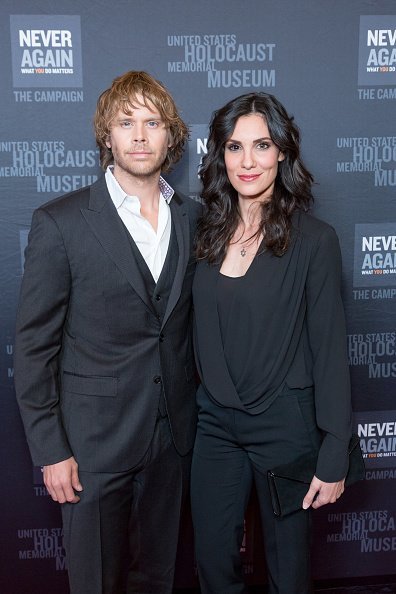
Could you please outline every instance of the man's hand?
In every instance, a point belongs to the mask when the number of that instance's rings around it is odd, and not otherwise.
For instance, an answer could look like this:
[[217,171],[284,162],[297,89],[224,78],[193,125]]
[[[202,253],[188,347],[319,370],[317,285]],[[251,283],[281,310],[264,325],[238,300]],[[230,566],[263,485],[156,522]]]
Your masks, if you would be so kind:
[[308,491],[303,501],[302,508],[307,510],[310,506],[315,509],[320,507],[329,503],[335,503],[337,499],[341,496],[344,491],[344,485],[345,479],[334,483],[327,483],[319,480],[315,475],[312,480]]
[[76,494],[75,491],[79,492],[83,490],[83,488],[79,480],[78,471],[78,465],[73,456],[70,458],[55,464],[44,466],[43,469],[44,483],[49,493],[53,500],[62,503],[68,502],[71,503],[77,503],[81,498]]

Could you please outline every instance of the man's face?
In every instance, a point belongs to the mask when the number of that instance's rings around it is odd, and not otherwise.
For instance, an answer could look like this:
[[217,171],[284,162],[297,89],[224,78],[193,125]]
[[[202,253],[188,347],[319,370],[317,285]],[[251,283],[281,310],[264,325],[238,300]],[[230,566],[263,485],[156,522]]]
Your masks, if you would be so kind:
[[138,96],[137,101],[132,113],[128,115],[120,109],[111,123],[110,133],[105,145],[112,150],[114,161],[114,175],[119,178],[125,176],[142,179],[159,174],[166,157],[168,149],[171,145],[171,136],[160,114],[152,103],[148,103],[148,108],[143,103],[143,98]]

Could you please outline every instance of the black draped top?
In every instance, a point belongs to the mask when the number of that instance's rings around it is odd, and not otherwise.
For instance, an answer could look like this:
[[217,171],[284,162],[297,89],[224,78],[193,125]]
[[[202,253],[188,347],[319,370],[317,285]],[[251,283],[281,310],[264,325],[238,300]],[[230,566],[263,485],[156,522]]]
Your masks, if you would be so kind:
[[[278,257],[267,251],[259,251],[244,276],[240,278],[221,278],[220,267],[202,261],[198,264],[193,289],[195,316],[195,345],[198,369],[205,392],[220,406],[232,407],[254,415],[265,411],[284,388],[303,388],[314,386],[317,422],[324,435],[318,461],[317,476],[325,481],[332,482],[344,478],[348,465],[347,448],[351,431],[350,385],[346,346],[346,335],[344,314],[340,291],[341,261],[338,239],[334,229],[325,223],[299,210],[294,216],[291,243],[285,255]],[[228,298],[228,303],[219,307],[218,298]]]

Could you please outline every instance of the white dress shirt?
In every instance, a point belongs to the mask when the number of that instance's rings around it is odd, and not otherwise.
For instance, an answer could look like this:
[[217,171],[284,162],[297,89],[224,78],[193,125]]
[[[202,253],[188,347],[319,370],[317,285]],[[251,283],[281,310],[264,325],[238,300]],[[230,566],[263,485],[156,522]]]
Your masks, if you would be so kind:
[[105,176],[107,187],[111,198],[116,208],[119,215],[136,244],[146,263],[156,283],[157,282],[165,261],[170,239],[171,229],[171,213],[169,203],[175,191],[170,186],[161,176],[159,182],[160,198],[159,202],[158,221],[156,232],[149,221],[141,215],[141,204],[138,196],[133,196],[127,195],[113,175],[112,166],[109,166],[106,171]]

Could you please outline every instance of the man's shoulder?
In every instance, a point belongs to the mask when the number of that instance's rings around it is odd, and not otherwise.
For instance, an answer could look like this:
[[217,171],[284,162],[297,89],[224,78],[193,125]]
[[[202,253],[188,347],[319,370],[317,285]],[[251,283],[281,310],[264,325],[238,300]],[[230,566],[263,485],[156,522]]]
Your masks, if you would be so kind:
[[88,206],[91,194],[93,188],[103,185],[103,179],[101,178],[92,184],[62,195],[47,202],[37,208],[37,210],[42,210],[53,216],[59,216],[63,214],[67,214],[69,215],[76,211],[80,212],[80,209]]

